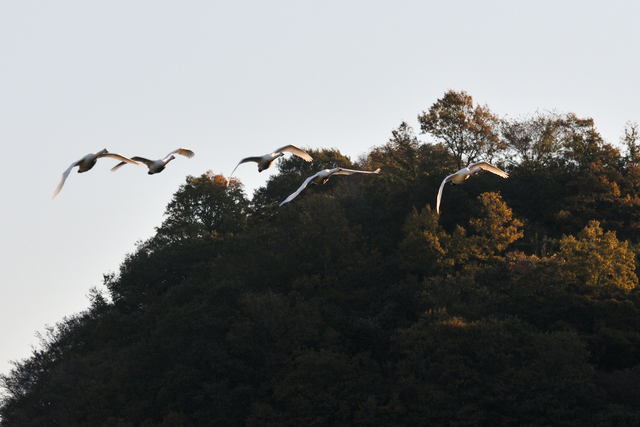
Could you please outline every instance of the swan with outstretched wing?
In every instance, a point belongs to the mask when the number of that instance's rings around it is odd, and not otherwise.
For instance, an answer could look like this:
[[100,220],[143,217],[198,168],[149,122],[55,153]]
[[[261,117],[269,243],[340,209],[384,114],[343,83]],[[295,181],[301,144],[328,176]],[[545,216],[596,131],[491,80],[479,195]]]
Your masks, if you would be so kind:
[[79,160],[71,164],[63,173],[61,178],[52,195],[52,198],[55,198],[64,185],[71,171],[74,167],[78,167],[78,173],[83,173],[93,168],[98,159],[106,157],[115,159],[125,163],[128,163],[138,165],[138,162],[116,153],[110,153],[106,148],[96,153],[89,153]]
[[[158,173],[164,170],[169,162],[175,159],[175,155],[178,154],[190,158],[194,157],[194,152],[188,149],[183,148],[179,148],[174,150],[161,159],[155,160],[151,160],[138,156],[132,157],[132,160],[143,163],[148,167],[148,174],[150,175]],[[124,166],[127,162],[122,161],[112,168],[111,171],[115,171]]]
[[309,163],[313,160],[311,156],[303,150],[293,145],[288,145],[278,149],[271,153],[260,156],[248,157],[244,158],[238,163],[229,176],[231,177],[235,171],[242,163],[253,162],[257,163],[259,173],[268,168],[269,168],[276,159],[285,155],[286,151],[294,155],[301,158]]
[[451,182],[454,184],[462,184],[471,176],[483,170],[493,173],[503,178],[508,178],[509,174],[486,162],[479,162],[470,165],[444,178],[438,190],[436,204],[436,210],[439,215],[440,211],[440,203],[444,187],[447,182]]
[[293,200],[311,183],[318,184],[325,184],[332,175],[342,175],[363,174],[380,174],[380,167],[374,171],[353,170],[339,167],[340,168],[326,169],[322,170],[307,178],[298,189],[278,205],[281,206]]

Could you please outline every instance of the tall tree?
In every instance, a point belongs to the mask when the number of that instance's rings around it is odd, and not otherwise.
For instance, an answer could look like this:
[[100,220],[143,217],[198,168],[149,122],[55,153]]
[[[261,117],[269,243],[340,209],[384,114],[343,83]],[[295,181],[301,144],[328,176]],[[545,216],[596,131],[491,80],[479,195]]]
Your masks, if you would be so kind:
[[501,124],[500,129],[504,143],[510,152],[508,156],[513,163],[522,163],[529,166],[533,163],[546,163],[551,159],[561,153],[557,134],[560,123],[558,117],[554,115],[548,115],[538,114],[532,117],[522,120],[504,120]]
[[560,243],[560,251],[559,255],[564,262],[562,272],[564,279],[597,292],[602,289],[607,290],[617,289],[630,290],[636,288],[638,284],[638,279],[635,273],[636,266],[635,259],[635,254],[629,247],[628,242],[618,240],[614,231],[604,232],[598,221],[592,221],[576,236],[565,236]]
[[159,228],[156,237],[157,242],[171,242],[194,238],[213,237],[220,236],[230,232],[236,232],[242,228],[248,204],[240,182],[234,179],[229,181],[221,175],[216,175],[210,171],[198,177],[187,177],[186,182],[175,195],[167,207],[165,214],[165,219]]
[[618,162],[617,149],[606,143],[598,131],[592,118],[581,118],[572,113],[570,113],[559,119],[557,133],[563,148],[565,158],[571,162],[582,168],[587,168],[594,164],[599,164],[603,166],[618,167]]
[[418,116],[422,132],[431,134],[448,148],[454,156],[459,168],[466,164],[473,162],[483,156],[490,161],[504,147],[500,140],[498,128],[499,120],[497,116],[492,113],[486,105],[475,105],[471,96],[465,92],[449,90],[426,111]]
[[470,220],[469,224],[476,234],[472,237],[473,245],[471,245],[476,255],[479,259],[488,259],[497,255],[504,251],[510,244],[524,236],[521,228],[523,224],[519,219],[513,217],[512,211],[504,201],[499,193],[489,192],[480,194],[477,199],[481,208],[481,215]]

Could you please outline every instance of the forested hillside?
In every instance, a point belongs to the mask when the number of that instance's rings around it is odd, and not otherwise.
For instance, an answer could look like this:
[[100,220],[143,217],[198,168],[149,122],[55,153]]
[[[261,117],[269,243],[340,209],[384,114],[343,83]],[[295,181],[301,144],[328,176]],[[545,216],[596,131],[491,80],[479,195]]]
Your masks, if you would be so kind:
[[[57,324],[32,356],[2,378],[0,414],[3,426],[190,426],[355,426],[640,425],[640,299],[636,258],[640,236],[640,136],[637,125],[629,124],[618,144],[604,142],[591,119],[568,114],[540,114],[519,120],[500,118],[462,92],[449,91],[419,116],[420,130],[401,123],[388,140],[357,160],[345,157],[338,149],[311,150],[312,164],[294,157],[279,161],[279,171],[249,199],[239,181],[211,173],[188,178],[169,203],[158,231],[124,260],[118,274],[105,277],[106,292],[94,292],[89,309]],[[435,197],[443,178],[470,162],[488,160],[510,173],[508,180],[482,172],[461,185],[446,185],[439,216],[435,210]],[[321,167],[382,168],[380,175],[336,176],[324,185],[312,185],[291,203],[279,208],[278,204]]]

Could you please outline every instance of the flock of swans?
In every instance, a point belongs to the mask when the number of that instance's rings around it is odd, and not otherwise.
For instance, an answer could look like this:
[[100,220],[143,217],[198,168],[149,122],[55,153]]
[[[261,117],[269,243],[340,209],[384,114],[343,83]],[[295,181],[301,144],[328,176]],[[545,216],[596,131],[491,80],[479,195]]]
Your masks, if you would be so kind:
[[[136,156],[129,158],[119,154],[111,153],[104,149],[96,153],[91,153],[72,163],[63,173],[60,181],[53,193],[52,198],[55,198],[62,188],[72,169],[78,166],[78,173],[86,172],[94,167],[99,158],[111,158],[121,161],[110,170],[115,171],[127,164],[138,165],[143,164],[147,166],[149,176],[163,171],[170,161],[174,160],[176,154],[189,158],[194,157],[194,152],[183,147],[172,151],[162,158],[157,160],[150,160],[144,157]],[[504,178],[508,178],[508,174],[500,169],[486,162],[479,162],[470,165],[444,178],[438,190],[436,201],[436,212],[440,214],[440,204],[444,187],[447,182],[454,184],[462,184],[471,176],[481,171],[487,171]],[[380,168],[373,171],[363,170],[355,170],[338,167],[330,169],[321,170],[305,179],[298,189],[279,204],[280,207],[292,201],[311,184],[325,184],[332,175],[371,174],[380,174]],[[230,177],[242,163],[253,162],[257,163],[259,173],[268,169],[275,160],[283,156],[288,152],[308,162],[314,160],[308,153],[293,145],[287,145],[265,155],[243,158],[230,173]]]
[[174,154],[179,154],[189,158],[194,156],[194,152],[187,149],[179,148],[173,151],[163,158],[158,160],[153,161],[142,157],[134,157],[130,158],[114,153],[110,153],[106,148],[96,153],[90,153],[86,155],[79,160],[72,163],[63,173],[59,183],[52,194],[52,198],[55,198],[62,188],[72,169],[77,166],[78,168],[78,173],[86,172],[94,167],[98,159],[107,157],[121,161],[110,170],[115,171],[127,163],[139,166],[140,162],[146,164],[149,170],[147,174],[152,174],[160,172],[165,169],[166,165],[175,158]]

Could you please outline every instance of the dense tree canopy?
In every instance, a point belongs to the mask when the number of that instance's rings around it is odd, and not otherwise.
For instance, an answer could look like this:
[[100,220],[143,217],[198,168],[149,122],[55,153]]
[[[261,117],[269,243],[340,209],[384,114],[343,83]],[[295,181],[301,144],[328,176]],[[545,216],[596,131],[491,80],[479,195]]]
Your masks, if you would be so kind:
[[[311,151],[312,165],[292,156],[279,160],[277,173],[248,200],[240,182],[210,172],[186,180],[167,205],[164,220],[153,235],[124,260],[118,273],[105,276],[105,290],[92,292],[90,307],[50,328],[33,354],[0,379],[0,424],[4,426],[193,426],[349,426],[640,425],[640,298],[636,255],[640,242],[640,173],[637,125],[629,124],[622,139],[623,151],[604,141],[589,118],[557,114],[514,120],[500,119],[465,93],[449,91],[420,117],[421,130],[435,139],[421,142],[406,122],[391,132],[390,140],[354,162],[335,149]],[[443,178],[465,162],[488,158],[500,160],[511,176],[506,180],[482,173],[462,185],[447,187],[441,216],[434,211],[435,194]],[[324,185],[311,185],[294,202],[279,208],[278,203],[321,167],[382,168],[380,176],[336,177]]]

